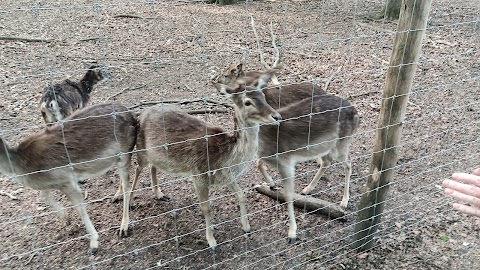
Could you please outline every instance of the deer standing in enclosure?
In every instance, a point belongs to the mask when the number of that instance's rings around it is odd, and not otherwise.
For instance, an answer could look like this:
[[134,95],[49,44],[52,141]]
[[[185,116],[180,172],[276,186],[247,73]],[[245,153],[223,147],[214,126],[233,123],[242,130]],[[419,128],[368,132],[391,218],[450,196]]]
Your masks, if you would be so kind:
[[313,191],[324,172],[330,165],[333,160],[341,162],[345,172],[345,184],[341,206],[346,208],[349,200],[349,184],[351,173],[351,163],[349,157],[349,148],[359,123],[359,117],[356,109],[347,101],[336,96],[324,95],[305,99],[277,110],[284,119],[278,128],[274,127],[262,126],[259,133],[259,149],[258,156],[260,161],[257,166],[272,187],[274,183],[264,166],[264,162],[277,169],[281,175],[284,185],[290,224],[288,236],[290,243],[296,239],[296,224],[293,206],[293,199],[295,172],[295,165],[300,162],[317,159],[321,166],[308,186],[303,189],[302,194],[309,194]]
[[257,152],[259,124],[277,124],[281,117],[265,100],[265,96],[260,90],[277,70],[267,70],[253,83],[256,87],[245,86],[243,81],[238,81],[232,86],[220,84],[214,84],[220,93],[233,100],[235,126],[233,135],[227,134],[223,129],[212,125],[171,106],[153,107],[142,112],[139,118],[140,128],[137,139],[138,163],[133,188],[134,188],[142,169],[150,163],[151,171],[152,188],[158,199],[164,195],[158,188],[156,174],[157,169],[168,174],[191,177],[206,223],[206,238],[210,247],[215,251],[219,250],[216,240],[213,235],[210,205],[209,200],[209,186],[224,185],[236,194],[240,207],[242,229],[246,232],[250,231],[244,194],[237,182],[238,177],[242,175],[249,165],[250,161],[254,160]]
[[62,120],[73,113],[73,112],[86,106],[90,98],[90,93],[92,92],[94,85],[103,79],[107,75],[97,66],[91,66],[85,75],[79,82],[75,82],[68,79],[61,83],[46,87],[40,100],[40,109],[43,119],[47,124]]
[[[30,136],[21,142],[18,147],[14,149],[7,146],[4,140],[0,137],[0,172],[10,175],[20,183],[39,191],[46,201],[64,220],[68,219],[65,211],[50,195],[51,190],[59,190],[65,194],[80,214],[90,238],[90,252],[95,253],[98,247],[98,234],[89,217],[84,204],[83,195],[77,183],[79,181],[105,174],[109,170],[117,166],[119,171],[122,189],[129,191],[129,170],[132,151],[135,145],[137,124],[135,117],[123,106],[113,103],[95,105],[76,111],[63,122],[48,126],[43,130]],[[129,219],[129,192],[124,192],[123,214],[120,230],[120,235],[127,235]]]
[[[358,127],[359,118],[356,109],[346,100],[327,94],[321,88],[310,83],[302,83],[283,86],[273,86],[262,89],[266,97],[267,102],[277,109],[284,119],[277,132],[277,127],[261,126],[259,136],[259,158],[257,166],[271,187],[275,186],[273,179],[268,173],[264,165],[265,161],[271,166],[278,169],[284,182],[289,211],[290,223],[289,239],[291,243],[296,237],[296,228],[293,210],[292,195],[294,191],[293,183],[295,172],[295,163],[316,159],[321,165],[310,184],[302,190],[302,194],[310,194],[315,188],[319,180],[333,160],[342,162],[345,172],[345,184],[341,206],[346,208],[349,200],[349,184],[351,172],[351,165],[349,159],[349,147],[353,136]],[[241,64],[231,64],[216,78],[217,82],[228,83],[239,78],[248,77],[247,84],[253,82],[262,73],[258,71],[243,72]]]

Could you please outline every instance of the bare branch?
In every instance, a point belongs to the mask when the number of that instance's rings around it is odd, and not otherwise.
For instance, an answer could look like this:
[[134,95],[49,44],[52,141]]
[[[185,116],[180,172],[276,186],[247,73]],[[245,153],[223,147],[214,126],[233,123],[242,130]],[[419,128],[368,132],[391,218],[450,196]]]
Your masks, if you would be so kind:
[[0,40],[20,41],[27,42],[43,42],[48,43],[54,41],[51,39],[47,39],[29,38],[25,38],[9,36],[0,36]]
[[189,114],[195,115],[198,114],[202,114],[219,113],[227,113],[228,111],[229,110],[221,109],[204,109],[200,110],[190,110],[186,112]]
[[[326,201],[306,195],[302,195],[293,193],[294,206],[316,213],[328,216],[331,218],[338,218],[342,219],[345,215],[345,211],[339,206],[334,203]],[[282,202],[286,202],[285,192],[281,189],[273,190],[268,186],[263,185],[259,185],[254,188],[260,193]]]
[[230,104],[203,98],[197,98],[199,99],[185,100],[171,100],[151,101],[143,101],[140,103],[132,106],[128,108],[129,110],[143,106],[150,106],[162,103],[164,103],[182,105],[198,102],[205,102],[230,108],[233,106]]
[[137,90],[146,86],[148,84],[144,84],[136,87],[130,88],[126,88],[106,98],[105,101],[107,101],[125,92],[126,91],[133,90]]

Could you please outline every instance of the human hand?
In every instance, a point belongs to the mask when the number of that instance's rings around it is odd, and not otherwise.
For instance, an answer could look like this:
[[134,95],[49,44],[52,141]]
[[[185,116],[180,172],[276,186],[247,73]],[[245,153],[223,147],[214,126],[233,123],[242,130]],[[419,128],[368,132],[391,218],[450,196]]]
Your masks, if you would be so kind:
[[[463,202],[470,205],[470,206],[462,204],[456,203],[453,204],[453,208],[467,214],[476,216],[480,218],[480,168],[477,168],[472,174],[462,173],[454,173],[451,177],[455,180],[444,180],[442,184],[445,188],[445,194],[451,197],[458,199]],[[464,184],[457,181],[459,181],[463,182],[467,184]]]

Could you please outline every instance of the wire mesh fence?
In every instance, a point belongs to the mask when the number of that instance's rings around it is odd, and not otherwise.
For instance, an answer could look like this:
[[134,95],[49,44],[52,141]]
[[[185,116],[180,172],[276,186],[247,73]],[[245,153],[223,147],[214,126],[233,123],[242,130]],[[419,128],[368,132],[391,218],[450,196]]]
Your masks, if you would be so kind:
[[[241,1],[233,5],[221,6],[197,1],[3,1],[0,5],[1,82],[0,136],[5,142],[0,148],[1,188],[1,269],[373,269],[462,269],[478,267],[479,220],[456,213],[439,185],[455,171],[469,172],[478,166],[479,100],[480,65],[478,61],[480,9],[475,1],[434,1],[432,6],[407,108],[397,162],[372,250],[357,255],[349,248],[357,221],[358,205],[368,178],[383,90],[397,24],[378,16],[386,1]],[[300,194],[316,175],[323,161],[309,153],[344,138],[352,139],[348,148],[351,164],[348,208],[340,208],[347,171],[340,160],[332,163],[309,195],[298,196],[324,203],[320,208],[344,210],[339,218],[318,213],[323,209],[310,210],[304,205],[294,209],[297,227],[295,242],[289,229],[288,203],[261,194],[256,189],[267,180],[257,167],[256,138],[262,148],[269,144],[273,152],[263,157],[277,160],[266,167],[275,185],[287,188],[290,165],[281,162],[285,155],[295,162],[295,194]],[[71,86],[74,91],[90,90],[84,109],[47,127],[40,109],[43,103],[48,114],[65,96],[54,93],[55,103],[42,102],[44,91],[62,83]],[[270,108],[254,88],[243,88],[244,80],[221,89],[227,97],[219,93],[212,83],[238,74],[225,69],[228,65],[241,63],[246,76],[254,79],[254,84],[262,84],[261,75],[270,78],[270,73],[247,73],[267,70],[260,60],[261,53],[272,69],[277,56],[282,68],[275,72],[281,86],[268,85],[264,91],[268,101],[279,102]],[[128,161],[132,157],[129,173],[132,184],[138,164],[156,162],[158,183],[152,188],[149,170],[142,172],[132,193],[130,206],[122,201],[127,187],[121,185],[123,161]],[[330,137],[317,135],[337,131],[324,123],[318,127],[315,121],[326,118],[345,127],[342,119],[351,108],[356,108],[360,119],[356,132]],[[99,236],[98,252],[87,253],[95,239],[75,209],[83,205]],[[290,88],[298,100],[302,88],[309,96],[306,102],[283,108]],[[47,184],[62,207],[50,207],[42,197]],[[135,136],[130,136],[124,123],[130,115],[140,119]],[[290,122],[300,125],[286,136],[273,132]],[[36,142],[47,144],[26,156],[16,155]],[[314,112],[328,98],[341,103],[331,108]],[[88,71],[102,72],[102,78],[92,84]],[[247,216],[240,208],[242,193],[245,197]],[[106,103],[113,104],[102,112],[93,111]],[[77,182],[70,195],[67,187],[70,180]],[[267,125],[279,120],[274,110],[282,116],[281,125]],[[174,105],[191,116],[170,110]],[[156,121],[150,121],[144,112],[149,112]],[[296,145],[302,135],[307,143]],[[328,96],[313,97],[323,90]],[[214,238],[204,235],[211,228]],[[220,250],[211,250],[215,240]],[[125,210],[129,210],[129,219],[125,221]],[[206,220],[210,208],[211,224]],[[127,237],[119,237],[120,228]],[[265,130],[273,130],[268,138]],[[240,190],[231,185],[236,182]]]

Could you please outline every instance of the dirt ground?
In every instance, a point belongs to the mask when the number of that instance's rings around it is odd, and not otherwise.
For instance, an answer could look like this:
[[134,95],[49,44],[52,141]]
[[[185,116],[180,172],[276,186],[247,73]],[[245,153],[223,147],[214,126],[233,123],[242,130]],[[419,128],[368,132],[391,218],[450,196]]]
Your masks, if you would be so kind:
[[[253,232],[246,237],[241,230],[238,205],[233,195],[224,188],[212,192],[216,239],[221,245],[220,253],[211,253],[205,240],[203,219],[191,183],[184,179],[158,174],[162,189],[173,199],[168,202],[156,201],[150,191],[147,172],[143,173],[131,215],[132,236],[120,239],[116,234],[121,218],[121,204],[109,202],[119,182],[116,170],[80,185],[86,192],[87,209],[100,236],[100,249],[96,255],[88,255],[85,229],[77,213],[70,208],[71,224],[65,226],[39,196],[39,192],[23,187],[2,175],[0,190],[13,194],[17,200],[1,195],[0,242],[0,269],[480,269],[480,219],[462,215],[451,209],[451,201],[442,194],[440,182],[456,171],[468,172],[479,165],[480,77],[480,6],[478,1],[433,1],[428,27],[406,115],[399,160],[373,250],[362,254],[353,254],[346,248],[354,229],[357,208],[368,174],[383,86],[394,37],[395,23],[368,19],[376,16],[384,1],[255,1],[229,6],[218,6],[186,1],[50,1],[8,1],[0,3],[0,35],[46,40],[42,42],[14,40],[0,40],[0,131],[10,146],[16,146],[20,139],[44,127],[37,103],[45,86],[68,78],[79,79],[92,63],[109,66],[112,77],[99,83],[92,94],[92,105],[112,99],[130,107],[141,102],[205,97],[220,98],[209,84],[210,75],[230,63],[243,60],[248,69],[261,69],[249,15],[254,16],[261,42],[267,51],[267,61],[273,60],[269,29],[271,22],[281,50],[284,69],[278,79],[283,83],[310,81],[323,85],[335,71],[339,70],[326,92],[349,99],[361,113],[361,125],[351,148],[353,171],[347,221],[338,221],[297,209],[299,241],[293,245],[287,244],[286,206],[256,192],[252,187],[264,180],[254,167],[239,182],[247,194],[249,217]],[[337,203],[341,200],[344,175],[340,164],[329,168],[313,196]],[[315,174],[318,164],[311,162],[297,166],[296,191],[300,191]],[[233,125],[231,112],[200,116],[229,130]],[[187,109],[208,107],[200,102],[183,106]],[[63,195],[56,192],[54,196],[70,207]]]

